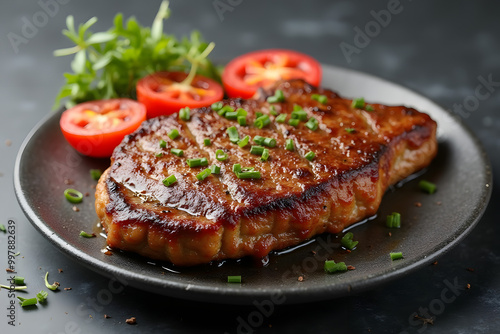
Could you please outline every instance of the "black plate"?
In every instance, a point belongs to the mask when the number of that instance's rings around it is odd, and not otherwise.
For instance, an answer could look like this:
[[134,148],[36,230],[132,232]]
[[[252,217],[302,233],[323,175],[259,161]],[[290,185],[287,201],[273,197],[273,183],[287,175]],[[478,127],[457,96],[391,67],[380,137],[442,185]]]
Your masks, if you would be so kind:
[[[275,302],[295,303],[333,298],[369,288],[401,276],[433,261],[466,236],[479,220],[490,198],[492,183],[490,164],[477,139],[459,122],[443,109],[429,100],[403,87],[366,74],[324,65],[323,86],[331,88],[346,97],[364,97],[367,101],[398,105],[404,104],[428,113],[438,122],[439,154],[425,173],[386,193],[376,217],[351,228],[359,245],[352,253],[341,250],[336,236],[323,235],[295,249],[271,255],[266,266],[253,263],[250,259],[186,268],[174,268],[168,264],[154,263],[133,254],[115,252],[110,256],[104,254],[105,240],[103,236],[87,240],[78,235],[81,230],[99,232],[94,208],[93,181],[88,173],[91,168],[105,169],[109,164],[109,159],[93,159],[79,155],[66,143],[59,129],[59,113],[49,115],[36,126],[25,140],[17,157],[14,181],[17,198],[26,215],[33,225],[59,249],[82,264],[106,276],[119,278],[125,284],[156,293],[181,298],[203,301],[239,304],[248,304],[255,300],[267,298],[274,294]],[[353,266],[357,269],[340,274],[327,275],[323,271],[323,262],[326,256]],[[68,186],[90,194],[78,207],[80,211],[76,212],[63,196],[63,192]],[[397,230],[389,230],[384,226],[386,215],[394,211],[402,214],[402,228]],[[424,178],[437,184],[438,192],[432,196],[418,191],[418,180]],[[242,275],[243,284],[227,284],[227,275]],[[389,255],[392,251],[403,251],[404,259],[392,262]],[[68,178],[74,183],[69,186],[64,183]],[[415,202],[421,202],[421,207],[416,207]]]

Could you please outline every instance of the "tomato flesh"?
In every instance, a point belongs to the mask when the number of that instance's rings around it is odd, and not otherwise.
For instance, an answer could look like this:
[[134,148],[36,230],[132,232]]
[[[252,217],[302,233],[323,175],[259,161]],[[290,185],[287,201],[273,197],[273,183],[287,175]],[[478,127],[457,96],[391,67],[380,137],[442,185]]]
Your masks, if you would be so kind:
[[229,97],[235,97],[250,98],[255,94],[259,87],[268,87],[279,80],[302,79],[315,86],[319,86],[321,81],[321,65],[314,59],[304,54],[289,50],[273,49],[253,52],[240,56],[228,63],[222,75],[222,79],[225,90]]
[[185,84],[181,82],[188,76],[183,72],[158,72],[147,76],[139,80],[136,88],[138,101],[142,103],[146,106],[148,118],[171,114],[177,112],[183,107],[198,108],[208,106],[215,102],[220,101],[223,97],[223,91],[222,86],[213,80],[199,75],[196,75],[190,84]]
[[111,99],[86,102],[78,105],[63,112],[60,121],[60,126],[64,136],[69,143],[78,151],[83,154],[94,157],[110,157],[115,147],[123,140],[124,136],[135,131],[146,118],[146,110],[143,105],[135,101],[128,99]]

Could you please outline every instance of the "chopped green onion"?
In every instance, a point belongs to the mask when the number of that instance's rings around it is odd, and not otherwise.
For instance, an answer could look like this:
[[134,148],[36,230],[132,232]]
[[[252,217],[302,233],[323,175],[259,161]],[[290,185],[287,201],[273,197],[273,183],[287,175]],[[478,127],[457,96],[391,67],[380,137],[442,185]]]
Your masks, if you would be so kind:
[[391,252],[390,255],[390,257],[392,261],[396,260],[404,258],[403,257],[403,256],[402,252]]
[[247,116],[248,114],[248,113],[245,109],[241,108],[238,108],[236,111],[239,117],[240,116]]
[[301,121],[306,121],[307,119],[307,113],[308,112],[304,111],[302,107],[298,105],[294,105],[294,107],[291,115],[292,119],[298,119]]
[[333,260],[326,260],[324,264],[324,271],[329,274],[337,272],[343,272],[347,271],[347,267],[344,262],[335,263],[335,261]]
[[86,238],[92,238],[97,236],[94,233],[90,234],[84,231],[81,231],[79,235]]
[[254,171],[255,169],[255,167],[243,167],[242,169],[241,167],[241,172]]
[[232,120],[236,120],[238,116],[238,112],[236,111],[232,111],[234,112],[226,112],[224,116],[227,118],[225,119]]
[[211,173],[214,174],[220,174],[221,167],[220,169],[220,167],[216,165],[212,165],[210,168]]
[[226,105],[221,108],[221,109],[217,111],[220,116],[224,116],[227,112],[234,112],[234,108],[230,107],[232,106]]
[[234,143],[236,143],[240,140],[237,128],[234,126],[231,127],[229,127],[226,131],[228,135],[231,142]]
[[436,192],[437,187],[435,184],[425,180],[421,180],[419,183],[419,188],[423,191],[429,193],[427,194],[432,194]]
[[358,241],[354,241],[352,240],[353,236],[353,234],[352,232],[348,232],[342,237],[341,241],[341,245],[346,248],[350,250],[353,250],[355,246],[360,242]]
[[246,146],[249,142],[250,138],[250,136],[248,135],[246,136],[242,139],[238,141],[238,146],[242,148]]
[[315,131],[319,128],[318,127],[319,122],[313,117],[311,117],[305,125],[305,126],[309,128],[310,130]]
[[315,157],[315,153],[313,151],[310,151],[304,156],[307,160],[312,161]]
[[327,96],[324,95],[314,94],[311,97],[312,99],[317,101],[322,104],[326,104],[328,101],[328,100]]
[[34,305],[38,304],[37,303],[37,298],[29,298],[29,299],[17,296],[17,297],[20,301],[21,306],[24,307]]
[[205,169],[196,175],[196,176],[199,181],[203,181],[205,179],[211,174],[211,169],[209,168],[207,168]]
[[275,121],[278,123],[284,123],[286,119],[287,115],[288,114],[281,114],[279,115],[275,118]]
[[286,140],[286,144],[285,148],[290,151],[294,151],[294,143],[292,139],[288,139]]
[[353,108],[363,109],[365,105],[365,103],[364,98],[357,98],[353,100],[351,106]]
[[67,200],[72,203],[81,203],[83,199],[83,194],[80,192],[74,189],[69,188],[64,191],[64,195]]
[[216,151],[216,159],[219,161],[224,161],[228,159],[228,154],[223,151],[224,150],[219,149],[217,150]]
[[191,111],[189,107],[184,107],[186,108],[181,108],[179,111],[179,118],[184,121],[189,121],[190,119],[190,111]]
[[357,131],[353,128],[345,128],[345,131],[351,134],[356,132]]
[[264,149],[262,154],[261,157],[261,161],[267,161],[269,157],[270,156],[269,151],[268,149]]
[[267,98],[267,102],[269,103],[273,103],[284,102],[285,100],[285,99],[284,95],[282,91],[278,89],[277,91],[276,89],[274,96],[270,96]]
[[[18,291],[27,289],[27,286],[16,286],[12,289],[15,291]],[[3,289],[11,290],[11,286],[5,285],[0,284],[0,288],[5,288]]]
[[223,104],[222,101],[220,101],[213,103],[211,106],[212,110],[217,111],[221,110],[223,108]]
[[99,169],[90,169],[90,174],[92,179],[96,181],[98,181],[102,174],[102,171]]
[[179,157],[182,157],[183,155],[183,150],[174,148],[172,148],[170,152],[175,155]]
[[18,285],[22,285],[26,284],[24,282],[24,277],[16,276],[14,278],[14,284],[20,286]]
[[204,146],[210,146],[211,144],[211,140],[208,138],[206,138],[203,140]]
[[268,115],[262,115],[255,120],[254,125],[255,126],[260,129],[261,129],[264,127],[265,127],[270,124],[270,119]]
[[164,153],[163,155],[163,152],[158,152],[160,153],[156,153],[155,156],[156,157],[163,157]]
[[299,104],[294,104],[293,107],[293,111],[291,112],[297,112],[304,111],[302,106],[298,105]]
[[251,146],[250,153],[253,154],[258,155],[262,155],[263,151],[264,151],[264,147],[260,146]]
[[227,281],[229,283],[241,283],[241,276],[228,276]]
[[180,135],[178,130],[177,129],[173,129],[168,133],[168,137],[173,140],[175,140]]
[[5,232],[7,231],[5,225],[4,224],[0,224],[0,231]]
[[18,256],[22,253],[18,252],[14,254],[14,256]]
[[256,112],[255,114],[255,118],[258,118],[264,115],[262,112]]
[[159,146],[162,148],[166,148],[167,144],[168,143],[164,140],[162,138],[159,142]]
[[238,116],[237,119],[238,124],[242,126],[246,126],[247,125],[246,116]]
[[163,184],[168,187],[172,185],[177,182],[177,180],[175,176],[175,174],[174,176],[173,174],[169,176],[162,181]]
[[243,172],[244,171],[236,173],[237,177],[241,179],[257,179],[261,178],[261,176],[260,171],[247,171]]
[[46,272],[45,278],[44,282],[45,280],[45,286],[49,289],[53,291],[57,290],[60,284],[58,282],[54,282],[52,285],[48,283],[48,274],[50,273]]
[[241,165],[239,164],[233,164],[233,168],[232,168],[234,173],[239,174],[237,173],[241,172]]
[[298,119],[290,119],[288,123],[290,125],[296,127],[299,125],[300,120]]
[[207,158],[195,158],[193,159],[187,159],[186,161],[189,167],[192,168],[202,166],[208,166],[208,162]]
[[391,213],[393,214],[387,216],[386,222],[386,226],[390,228],[400,228],[401,224],[401,216],[399,213],[395,212]]
[[256,135],[253,139],[254,142],[259,145],[263,145],[263,143],[265,139],[266,138],[258,135]]
[[372,105],[366,105],[365,108],[366,111],[374,111],[374,109]]
[[48,293],[46,291],[42,290],[38,293],[37,293],[36,297],[37,299],[40,303],[44,303],[46,300],[48,296]]
[[274,105],[272,105],[269,111],[270,114],[274,116],[277,116],[278,114]]
[[271,148],[275,147],[277,143],[275,139],[273,138],[265,138],[263,144],[264,146],[271,147]]

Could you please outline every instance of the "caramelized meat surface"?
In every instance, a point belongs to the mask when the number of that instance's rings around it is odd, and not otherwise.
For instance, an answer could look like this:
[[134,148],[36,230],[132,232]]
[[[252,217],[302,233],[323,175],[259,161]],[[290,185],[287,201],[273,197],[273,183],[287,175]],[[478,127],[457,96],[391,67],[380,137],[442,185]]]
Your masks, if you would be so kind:
[[[247,110],[247,126],[240,126],[236,121],[227,119],[210,108],[191,110],[190,121],[183,121],[174,115],[147,120],[135,133],[126,137],[113,153],[111,165],[99,181],[96,193],[96,211],[107,233],[107,242],[112,247],[134,252],[156,259],[167,260],[177,265],[194,265],[227,258],[237,258],[249,255],[261,258],[273,250],[292,246],[323,232],[338,233],[351,224],[376,213],[383,195],[389,186],[428,165],[437,152],[436,123],[427,115],[408,107],[371,104],[374,110],[351,108],[351,100],[342,98],[332,91],[313,87],[299,80],[279,82],[272,90],[260,92],[260,97],[250,100],[228,99],[223,104]],[[277,146],[269,148],[270,158],[262,162],[260,156],[249,153],[255,135],[276,139]],[[206,167],[189,168],[185,159],[206,158],[210,165],[221,166],[220,174],[212,174],[201,182],[195,175]],[[318,122],[318,129],[312,132],[303,121],[296,127],[287,124],[295,105],[301,106],[309,118],[314,117]],[[237,162],[243,167],[253,167],[261,173],[261,179],[239,179],[232,169]],[[237,127],[240,137],[251,136],[250,144],[242,148],[230,142],[226,129],[232,126]],[[269,115],[271,123],[262,130],[253,125],[257,112]],[[269,104],[265,99],[279,89],[284,93],[285,102]],[[271,110],[272,105],[279,114],[288,114],[285,123],[278,123]],[[161,182],[169,175],[175,175],[178,181],[168,188]],[[230,156],[226,161],[218,161],[215,154],[219,148]],[[324,105],[312,98],[313,94],[325,95],[328,100]],[[167,135],[173,129],[177,129],[181,135],[172,141]],[[287,138],[294,141],[294,151],[285,149]],[[170,154],[172,148],[183,149],[183,157]],[[311,162],[304,157],[310,150],[316,154]],[[159,141],[166,140],[166,148],[160,148]],[[208,147],[203,144],[206,137],[212,142]]]

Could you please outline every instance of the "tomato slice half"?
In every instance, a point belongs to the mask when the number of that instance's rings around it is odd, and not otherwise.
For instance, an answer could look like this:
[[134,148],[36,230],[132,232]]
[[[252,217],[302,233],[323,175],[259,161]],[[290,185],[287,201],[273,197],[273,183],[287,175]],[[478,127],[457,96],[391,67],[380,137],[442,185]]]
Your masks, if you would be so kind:
[[227,64],[222,75],[222,79],[224,88],[229,97],[251,98],[255,94],[259,87],[267,87],[275,82],[279,80],[302,79],[315,86],[319,86],[321,81],[322,72],[320,63],[309,56],[295,51],[280,49],[270,49],[252,52],[245,54],[234,59]]
[[71,146],[84,155],[95,157],[110,157],[114,149],[123,139],[126,135],[135,131],[146,118],[146,108],[142,104],[130,99],[122,98],[118,99],[100,100],[81,103],[63,112],[60,121],[60,126],[64,136]]
[[223,89],[221,85],[213,80],[197,74],[189,85],[181,82],[186,78],[188,74],[183,72],[156,72],[139,80],[136,87],[138,101],[142,103],[146,106],[148,118],[171,114],[177,112],[183,107],[198,108],[208,106],[215,102],[220,101],[223,97]]

